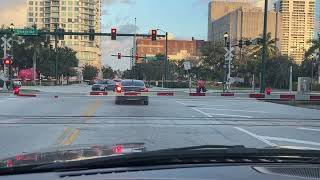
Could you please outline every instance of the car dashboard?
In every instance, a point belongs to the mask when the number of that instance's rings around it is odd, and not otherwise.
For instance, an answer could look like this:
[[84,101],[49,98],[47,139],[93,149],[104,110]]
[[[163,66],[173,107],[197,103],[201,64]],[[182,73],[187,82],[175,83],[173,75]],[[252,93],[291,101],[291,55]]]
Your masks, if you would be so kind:
[[133,180],[173,180],[171,179],[182,180],[190,179],[197,180],[248,180],[253,179],[266,180],[275,179],[280,180],[297,179],[297,180],[313,178],[320,178],[319,172],[320,166],[304,165],[280,165],[260,165],[203,165],[193,167],[196,165],[177,165],[167,166],[145,167],[124,168],[104,169],[91,170],[83,171],[61,172],[48,173],[5,176],[0,176],[0,179],[13,180],[26,180],[30,179],[35,180],[44,180],[42,179],[51,180],[63,179],[72,180],[107,180],[112,179]]

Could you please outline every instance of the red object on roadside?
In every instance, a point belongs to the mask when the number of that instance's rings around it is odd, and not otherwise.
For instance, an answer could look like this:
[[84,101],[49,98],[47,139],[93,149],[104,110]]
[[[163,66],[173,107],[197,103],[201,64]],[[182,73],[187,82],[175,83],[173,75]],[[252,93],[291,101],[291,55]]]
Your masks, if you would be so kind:
[[6,165],[8,167],[12,167],[13,165],[13,160],[9,159],[11,160],[7,160]]
[[13,91],[14,95],[19,95],[20,93],[20,88],[18,87],[14,87]]
[[116,154],[122,154],[123,152],[123,146],[122,145],[118,145],[114,147],[113,148],[113,152]]
[[266,88],[266,91],[267,95],[270,95],[272,91],[272,89],[270,88]]

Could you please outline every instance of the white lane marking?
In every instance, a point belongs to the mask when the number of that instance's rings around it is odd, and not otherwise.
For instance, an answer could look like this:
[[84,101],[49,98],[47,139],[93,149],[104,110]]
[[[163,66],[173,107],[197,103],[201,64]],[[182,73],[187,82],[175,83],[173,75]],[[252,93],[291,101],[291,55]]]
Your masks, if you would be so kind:
[[296,129],[302,130],[315,131],[316,131],[320,132],[320,129],[306,128],[304,128],[300,127],[302,128],[298,128]]
[[264,143],[269,145],[270,146],[274,146],[272,147],[277,146],[278,146],[278,145],[267,140],[263,138],[262,137],[248,131],[239,127],[233,127],[236,129],[249,135],[255,138]]
[[280,141],[289,142],[301,144],[305,144],[310,145],[320,146],[320,143],[311,141],[300,140],[294,139],[284,138],[274,137],[266,136],[262,136],[260,137],[266,140]]
[[210,113],[210,115],[217,116],[221,116],[234,117],[247,118],[254,118],[251,116],[247,116],[239,115],[225,114],[220,114]]
[[229,111],[238,112],[242,112],[257,113],[266,113],[268,112],[258,111],[245,110],[241,110],[227,109],[222,109],[208,108],[197,108],[200,109],[210,109],[218,111]]
[[188,105],[184,103],[179,101],[175,101],[178,103],[182,105],[186,106]]
[[207,113],[200,110],[196,108],[191,108],[194,110],[205,115],[206,116],[212,118],[213,116]]

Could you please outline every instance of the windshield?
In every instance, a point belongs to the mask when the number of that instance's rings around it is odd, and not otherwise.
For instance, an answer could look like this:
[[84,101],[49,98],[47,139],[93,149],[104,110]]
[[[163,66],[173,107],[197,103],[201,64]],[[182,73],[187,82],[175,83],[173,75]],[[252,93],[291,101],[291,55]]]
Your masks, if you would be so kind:
[[[37,154],[26,158],[38,157],[42,153],[71,149],[75,146],[89,149],[93,158],[111,155],[124,149],[118,145],[137,143],[143,144],[146,151],[204,145],[240,145],[251,148],[280,147],[307,149],[320,149],[320,13],[319,0],[269,0],[266,8],[264,0],[121,0],[114,1],[100,0],[81,1],[77,0],[19,0],[9,1],[1,0],[0,15],[0,56],[2,60],[0,67],[0,164],[7,167],[19,165],[18,161],[27,154]],[[75,157],[72,151],[68,151],[73,159],[90,158],[82,155],[78,147]],[[108,147],[108,153],[101,153],[101,149],[92,147]],[[29,163],[26,159],[22,164]],[[56,156],[50,156],[51,160]]]
[[140,81],[136,81],[126,80],[121,82],[122,86],[137,86],[141,87],[145,86],[144,82]]

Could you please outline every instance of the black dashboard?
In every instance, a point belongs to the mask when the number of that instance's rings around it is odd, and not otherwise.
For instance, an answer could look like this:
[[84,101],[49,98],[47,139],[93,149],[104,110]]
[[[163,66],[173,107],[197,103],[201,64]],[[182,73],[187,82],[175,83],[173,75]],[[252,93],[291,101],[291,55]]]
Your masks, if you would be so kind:
[[312,165],[265,165],[261,164],[255,165],[223,165],[204,165],[193,167],[196,165],[170,166],[144,167],[126,168],[102,169],[83,171],[59,172],[35,174],[30,174],[7,176],[0,176],[0,179],[11,180],[56,180],[60,179],[71,180],[108,180],[112,179],[121,180],[181,180],[191,179],[196,180],[249,180],[253,179],[266,180],[275,179],[280,180],[297,179],[297,180],[314,178],[316,179],[320,178],[320,166]]

